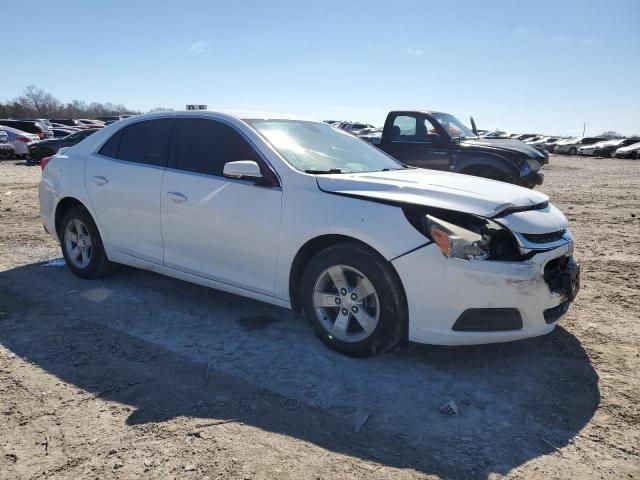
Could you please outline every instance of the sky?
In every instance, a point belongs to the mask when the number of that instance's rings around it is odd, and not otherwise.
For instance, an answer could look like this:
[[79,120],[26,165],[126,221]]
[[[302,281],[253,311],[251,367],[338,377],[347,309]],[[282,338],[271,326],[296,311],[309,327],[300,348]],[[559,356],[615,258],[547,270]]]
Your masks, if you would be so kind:
[[77,100],[120,103],[144,112],[155,107],[184,109],[186,104],[207,104],[209,109],[233,109],[285,113],[315,119],[357,120],[381,125],[388,111],[396,109],[428,109],[449,112],[466,121],[473,115],[479,128],[500,128],[508,131],[572,135],[582,134],[584,121],[589,136],[611,129],[627,135],[640,133],[640,0],[432,1],[421,0],[211,1],[45,1],[31,0],[25,21],[4,22],[0,34],[4,66],[0,79],[0,101],[18,97],[26,85],[36,85],[64,101]]

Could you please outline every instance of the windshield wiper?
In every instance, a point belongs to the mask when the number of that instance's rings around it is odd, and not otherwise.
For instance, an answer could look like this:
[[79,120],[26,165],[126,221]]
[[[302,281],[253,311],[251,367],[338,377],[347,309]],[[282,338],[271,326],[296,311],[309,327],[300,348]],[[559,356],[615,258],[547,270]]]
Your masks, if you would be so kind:
[[343,173],[343,170],[338,168],[331,168],[333,169],[323,170],[311,169],[305,170],[305,173],[314,174],[338,174]]

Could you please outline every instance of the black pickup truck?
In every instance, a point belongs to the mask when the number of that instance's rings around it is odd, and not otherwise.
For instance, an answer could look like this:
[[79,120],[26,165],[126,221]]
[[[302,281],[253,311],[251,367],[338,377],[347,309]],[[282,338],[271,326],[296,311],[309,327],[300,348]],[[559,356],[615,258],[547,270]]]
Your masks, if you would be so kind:
[[428,111],[393,111],[388,114],[381,136],[364,138],[403,163],[412,166],[429,169],[444,170],[499,180],[531,188],[543,183],[544,176],[539,172],[541,166],[548,161],[548,153],[517,140],[505,139],[485,139],[478,136],[475,123],[471,117],[472,129],[467,127],[455,117],[447,113]]

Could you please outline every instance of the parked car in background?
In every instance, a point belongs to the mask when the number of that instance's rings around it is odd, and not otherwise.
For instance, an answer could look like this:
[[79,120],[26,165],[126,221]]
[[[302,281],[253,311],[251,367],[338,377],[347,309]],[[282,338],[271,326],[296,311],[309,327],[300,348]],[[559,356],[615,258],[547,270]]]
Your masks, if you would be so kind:
[[8,141],[9,137],[7,133],[0,128],[0,160],[10,159],[14,157],[14,150],[12,145]]
[[54,139],[63,138],[74,133],[79,130],[68,128],[62,128],[54,127],[51,129],[54,135],[53,137]]
[[557,142],[555,148],[554,153],[574,155],[578,154],[578,149],[582,146],[589,145],[606,140],[606,138],[602,137],[577,137],[575,138],[569,139]]
[[67,267],[80,278],[97,278],[106,275],[115,261],[303,312],[319,339],[334,350],[359,357],[386,351],[404,339],[440,345],[479,344],[516,340],[550,333],[575,299],[580,283],[580,270],[573,257],[573,241],[566,218],[542,193],[477,177],[406,167],[369,144],[324,123],[261,115],[242,119],[213,111],[148,114],[125,120],[44,161],[39,193],[41,218],[46,231],[60,242]]
[[45,125],[46,127],[51,128],[51,123],[48,119],[40,118],[28,118],[23,120],[28,120],[40,122],[40,123]]
[[105,123],[101,121],[97,120],[82,119],[78,119],[78,120],[81,124],[90,128],[103,128],[105,125]]
[[539,171],[545,160],[545,154],[537,149],[517,140],[482,138],[452,115],[442,112],[420,111],[393,111],[388,114],[382,133],[381,140],[376,146],[403,163],[415,167],[449,171],[499,180],[531,188],[542,183],[544,177]]
[[52,124],[55,123],[73,127],[74,127],[79,129],[90,128],[87,126],[75,119],[51,119]]
[[358,135],[358,137],[366,141],[375,145],[379,144],[382,136],[383,128],[379,127],[380,128],[370,128],[362,130]]
[[531,141],[525,142],[534,145],[539,145],[544,146],[553,142],[559,139],[559,137],[543,136],[542,136],[533,141]]
[[38,136],[38,139],[52,138],[53,134],[49,127],[37,120],[27,120],[5,119],[0,119],[0,125],[7,126],[30,134],[34,134]]
[[625,147],[635,144],[640,142],[640,138],[631,138],[619,139],[613,140],[594,149],[593,154],[594,156],[603,157],[614,157],[616,150]]
[[612,142],[612,140],[603,140],[603,141],[581,146],[578,148],[577,155],[584,156],[593,156],[595,149],[606,145]]
[[0,128],[7,133],[8,139],[8,143],[12,145],[15,156],[19,158],[27,158],[29,154],[29,146],[37,143],[41,140],[38,135],[30,133],[7,126],[2,125]]
[[54,122],[51,123],[52,127],[50,128],[58,128],[65,129],[73,131],[79,131],[83,129],[67,125]]
[[105,122],[111,122],[120,120],[124,118],[125,118],[125,116],[119,115],[113,115],[111,116],[102,116],[95,118],[98,120]]
[[357,122],[353,122],[346,125],[345,125],[341,128],[345,131],[352,134],[357,135],[363,130],[366,129],[375,129],[376,127],[372,125],[364,123]]
[[510,136],[507,132],[499,130],[490,130],[480,136],[488,139],[492,138],[496,138],[503,139],[510,138]]
[[623,147],[617,149],[614,154],[615,158],[625,158],[640,159],[640,140],[639,142]]
[[536,134],[519,134],[515,136],[515,139],[519,140],[524,142],[525,141],[531,138],[539,136]]
[[553,138],[546,141],[545,141],[541,144],[545,149],[551,153],[555,153],[555,149],[558,143],[566,139],[561,137],[557,138]]
[[63,138],[46,140],[33,144],[29,146],[29,154],[34,160],[39,161],[46,157],[56,154],[60,148],[74,146],[100,129],[94,128],[92,129],[87,129],[77,132],[75,132]]

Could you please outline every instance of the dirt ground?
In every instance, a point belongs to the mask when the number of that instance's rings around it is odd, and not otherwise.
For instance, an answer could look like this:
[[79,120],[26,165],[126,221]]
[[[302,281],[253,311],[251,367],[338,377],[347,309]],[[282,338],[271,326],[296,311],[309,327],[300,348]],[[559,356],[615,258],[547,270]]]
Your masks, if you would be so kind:
[[[122,267],[104,281],[81,281],[52,259],[60,258],[59,247],[44,232],[38,216],[37,184],[41,169],[16,161],[0,162],[0,479],[75,478],[344,479],[484,478],[640,478],[640,161],[552,157],[542,189],[569,218],[583,272],[583,287],[577,300],[556,330],[544,337],[508,344],[459,348],[404,345],[389,354],[362,360],[343,357],[320,345],[301,317],[285,310],[149,273]],[[443,415],[439,408],[454,399],[460,415]]]

